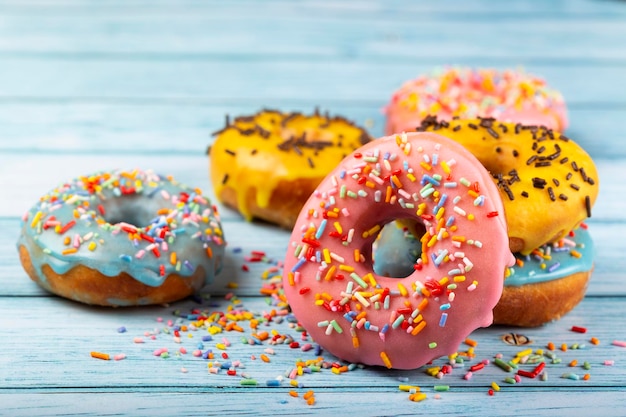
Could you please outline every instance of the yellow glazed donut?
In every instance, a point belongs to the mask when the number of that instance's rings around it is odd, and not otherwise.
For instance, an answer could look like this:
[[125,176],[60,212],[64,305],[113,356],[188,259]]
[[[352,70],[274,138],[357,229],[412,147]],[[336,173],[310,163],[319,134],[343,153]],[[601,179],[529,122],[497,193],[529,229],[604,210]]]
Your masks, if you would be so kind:
[[590,156],[578,145],[564,135],[540,126],[524,126],[519,124],[500,122],[490,118],[467,120],[440,121],[433,117],[427,117],[416,130],[437,132],[456,141],[472,152],[491,173],[500,191],[505,207],[511,251],[526,255],[544,244],[559,241],[591,215],[591,209],[596,200],[598,192],[598,172]]
[[151,171],[131,170],[116,170],[82,176],[60,185],[42,197],[23,217],[21,233],[17,245],[21,262],[31,279],[50,292],[83,303],[108,306],[125,306],[167,303],[189,296],[213,280],[215,274],[221,269],[225,243],[219,219],[211,203],[198,189],[185,186],[172,178],[159,175]]
[[367,132],[344,118],[319,114],[283,113],[273,110],[263,110],[254,115],[237,117],[232,123],[228,120],[225,127],[214,134],[215,140],[210,149],[210,176],[218,199],[241,213],[246,220],[257,218],[291,229],[304,203],[324,177],[346,156],[371,139]]

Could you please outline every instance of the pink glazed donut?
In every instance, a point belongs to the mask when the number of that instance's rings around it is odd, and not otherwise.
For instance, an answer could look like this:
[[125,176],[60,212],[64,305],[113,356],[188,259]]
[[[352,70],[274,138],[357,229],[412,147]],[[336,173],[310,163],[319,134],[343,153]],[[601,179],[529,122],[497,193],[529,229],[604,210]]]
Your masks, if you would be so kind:
[[493,117],[500,121],[532,125],[542,125],[556,131],[564,131],[568,125],[566,106],[561,93],[549,87],[543,79],[522,71],[450,67],[407,81],[395,92],[384,110],[386,117],[386,134],[400,133],[404,131],[414,131],[426,116],[436,116],[441,120],[450,121],[454,116],[462,119],[487,118]]
[[[322,182],[301,211],[291,236],[284,268],[283,284],[286,297],[296,317],[316,342],[329,352],[346,361],[399,369],[415,369],[436,358],[456,352],[461,342],[476,328],[491,325],[493,317],[492,311],[501,296],[505,268],[515,262],[508,248],[508,237],[502,202],[493,180],[477,159],[460,145],[438,134],[421,132],[389,136],[370,142],[347,157]],[[398,219],[410,219],[417,222],[422,244],[422,253],[409,276],[402,278],[382,277],[373,271],[372,245],[381,229],[388,223]]]

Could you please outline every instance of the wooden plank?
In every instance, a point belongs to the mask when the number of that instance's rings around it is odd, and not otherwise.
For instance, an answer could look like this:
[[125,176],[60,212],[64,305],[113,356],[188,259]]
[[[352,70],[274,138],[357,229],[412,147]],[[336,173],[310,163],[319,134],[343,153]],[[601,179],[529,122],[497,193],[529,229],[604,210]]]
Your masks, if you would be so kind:
[[[169,13],[129,12],[122,7],[115,13],[95,13],[91,10],[73,11],[65,15],[57,14],[7,13],[0,31],[0,51],[10,55],[73,56],[91,57],[104,56],[125,58],[152,57],[159,59],[172,55],[176,57],[199,58],[214,56],[237,57],[253,56],[262,58],[290,56],[297,58],[308,57],[325,58],[358,57],[373,61],[377,59],[436,57],[511,59],[550,62],[577,62],[594,60],[623,63],[626,53],[617,40],[626,35],[626,30],[619,19],[609,19],[606,13],[570,14],[549,14],[530,11],[523,13],[492,13],[487,6],[474,13],[472,18],[436,11],[440,18],[433,20],[433,12],[386,10],[358,10],[333,7],[282,6],[250,3],[240,8],[235,24],[247,27],[245,31],[231,31],[234,23],[231,7],[207,8],[193,12],[181,9]],[[422,41],[434,33],[446,33],[436,44]],[[488,49],[483,46],[484,35],[497,32],[500,36],[491,38]],[[536,42],[543,42],[542,48],[536,48]],[[189,40],[181,45],[180,38]],[[110,34],[113,26],[116,34]]]
[[76,392],[0,392],[0,412],[17,417],[69,415],[67,414],[152,416],[161,415],[192,416],[213,414],[247,416],[294,416],[342,414],[347,413],[365,417],[384,415],[406,416],[417,415],[458,416],[461,412],[465,415],[479,415],[484,417],[553,415],[557,413],[565,415],[596,415],[621,417],[626,403],[623,389],[600,391],[586,388],[582,390],[561,389],[554,393],[538,391],[528,388],[497,392],[493,398],[485,394],[485,389],[454,391],[439,393],[440,399],[434,398],[438,394],[431,389],[426,390],[428,398],[424,402],[414,403],[408,400],[408,394],[396,390],[376,391],[364,387],[358,391],[315,389],[315,405],[309,407],[302,397],[307,391],[306,387],[298,390],[299,398],[290,397],[287,389],[278,391],[266,389],[208,390],[202,387],[194,387],[194,392],[147,391],[141,390],[128,393],[89,390]]
[[[337,102],[366,103],[372,106],[383,106],[392,92],[405,81],[451,63],[449,59],[416,57],[400,60],[389,59],[366,62],[356,59],[321,60],[317,59],[276,59],[253,61],[255,65],[248,65],[251,61],[221,57],[210,60],[152,60],[76,59],[25,57],[6,57],[3,61],[3,76],[0,80],[1,99],[37,101],[54,100],[141,100],[155,103],[165,100],[209,100],[213,103],[227,104],[248,102],[260,106],[273,107],[276,100],[289,100],[310,107],[315,105],[330,106]],[[624,69],[620,66],[589,66],[572,63],[565,65],[526,62],[515,57],[503,61],[480,57],[456,58],[454,64],[461,65],[502,68],[524,66],[528,72],[541,76],[556,89],[560,90],[571,105],[600,106],[623,106],[626,95],[626,85],[619,83],[608,83],[604,80],[620,79]]]
[[[22,298],[4,298],[0,306],[3,319],[2,334],[6,343],[0,344],[0,364],[3,370],[0,392],[30,393],[33,388],[57,393],[72,392],[80,387],[88,392],[130,392],[145,389],[185,393],[200,391],[240,391],[242,378],[255,379],[260,387],[266,387],[268,380],[284,378],[279,387],[286,391],[291,388],[290,374],[303,388],[338,392],[364,390],[366,386],[384,392],[396,391],[400,383],[428,388],[437,385],[449,385],[452,392],[481,391],[483,396],[494,381],[506,392],[515,393],[532,389],[545,395],[558,388],[567,391],[623,387],[622,376],[626,359],[626,348],[612,345],[612,341],[623,337],[626,327],[624,320],[613,320],[610,326],[606,325],[607,317],[615,317],[623,312],[624,298],[588,298],[560,321],[533,330],[497,326],[475,331],[469,337],[477,343],[473,357],[468,357],[440,379],[426,374],[429,365],[413,371],[388,370],[378,367],[358,367],[340,374],[333,373],[328,366],[334,363],[345,364],[325,352],[321,354],[325,365],[317,372],[294,375],[293,371],[301,361],[316,361],[320,354],[314,350],[305,351],[285,344],[270,344],[268,340],[259,344],[243,343],[251,338],[253,333],[247,320],[238,321],[242,330],[214,334],[211,340],[201,340],[210,334],[204,329],[181,331],[179,341],[174,334],[175,328],[192,323],[186,317],[189,312],[227,312],[231,306],[237,311],[248,311],[261,320],[272,309],[261,298],[212,299],[205,306],[189,301],[175,304],[169,307],[145,307],[133,309],[115,309],[93,308],[54,298],[32,298],[26,304]],[[545,356],[547,380],[525,378],[518,384],[508,384],[503,380],[514,375],[491,363],[497,353],[508,361],[524,350],[545,350],[550,341],[557,346],[553,353],[558,363]],[[257,329],[290,338],[303,345],[308,343],[288,320],[280,321],[275,318]],[[502,339],[512,332],[523,335],[533,342],[523,346],[509,346]],[[217,373],[208,372],[209,364],[235,363],[236,375],[230,376],[223,368]],[[92,351],[109,354],[111,358],[119,354],[125,354],[124,360],[101,360],[90,357]],[[474,371],[471,379],[464,378],[471,366],[484,360],[491,361],[483,369]],[[589,381],[561,378],[565,373],[590,374]],[[196,349],[214,352],[215,360],[205,359],[192,355]],[[434,361],[432,366],[441,366],[450,362],[446,357]],[[587,328],[586,334],[570,331],[573,325]],[[520,369],[533,370],[537,364],[519,364]],[[167,349],[169,357],[155,356],[155,352]],[[470,346],[462,344],[458,351],[466,353]],[[589,342],[592,336],[600,340],[599,346]],[[260,354],[267,354],[269,361],[261,361]],[[582,368],[585,362],[589,363],[590,369]],[[612,366],[605,365],[605,361],[614,361]],[[29,331],[32,337],[24,337],[25,331]],[[182,346],[188,353],[179,353]],[[144,343],[135,343],[137,337]],[[218,347],[226,342],[227,348]]]
[[[17,151],[21,153],[54,153],[82,154],[90,152],[100,154],[146,154],[155,153],[201,155],[212,141],[210,134],[224,126],[225,115],[238,116],[256,113],[264,106],[258,103],[214,104],[209,100],[174,100],[164,99],[157,102],[131,100],[112,102],[106,100],[92,101],[37,100],[24,102],[0,101],[0,139],[0,151]],[[569,113],[571,126],[566,133],[596,158],[626,158],[626,148],[617,141],[607,140],[622,135],[622,128],[616,122],[624,112],[618,108],[594,109],[573,107]],[[381,103],[373,105],[343,102],[319,107],[322,112],[328,111],[332,115],[342,115],[367,128],[373,137],[383,136],[385,119],[381,110],[385,97],[381,97]],[[300,111],[310,115],[318,103],[307,103],[278,99],[271,105],[284,111]]]
[[[357,0],[347,0],[340,2],[329,0],[273,0],[267,4],[266,8],[288,15],[293,10],[306,10],[311,13],[329,10],[342,13],[371,15],[374,20],[380,13],[395,13],[398,19],[404,18],[403,13],[423,12],[443,14],[435,16],[440,20],[450,16],[459,19],[478,16],[488,13],[507,15],[561,15],[568,16],[573,15],[613,17],[623,15],[625,10],[618,3],[610,2],[602,3],[600,8],[596,3],[583,0],[572,0],[567,2],[547,3],[534,0],[521,0],[510,4],[495,3],[490,0],[478,0],[471,3],[449,1],[432,3],[376,0],[365,2]],[[5,13],[18,15],[25,14],[34,16],[50,14],[58,14],[82,17],[96,13],[119,15],[129,14],[154,15],[186,15],[209,11],[223,13],[234,7],[242,13],[246,13],[248,7],[257,5],[255,0],[234,0],[226,4],[215,0],[182,0],[174,2],[170,0],[114,0],[103,3],[93,3],[89,0],[57,0],[53,2],[46,0],[1,0],[0,5]]]

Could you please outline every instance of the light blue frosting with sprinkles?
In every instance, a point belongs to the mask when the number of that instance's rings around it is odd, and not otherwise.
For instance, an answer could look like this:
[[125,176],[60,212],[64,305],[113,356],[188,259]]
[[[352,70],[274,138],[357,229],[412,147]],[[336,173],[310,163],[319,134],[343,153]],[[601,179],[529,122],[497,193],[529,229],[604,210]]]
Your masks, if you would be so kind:
[[29,251],[34,268],[41,282],[47,282],[41,268],[47,263],[55,273],[62,275],[80,264],[111,278],[125,272],[138,281],[153,287],[160,286],[171,272],[184,277],[191,276],[200,265],[205,273],[205,284],[210,283],[221,268],[225,242],[219,219],[209,199],[194,189],[151,171],[131,170],[117,170],[88,175],[60,185],[41,198],[23,217],[17,247],[38,248],[42,251]]
[[[530,254],[526,256],[515,254],[516,259],[523,261],[523,266],[517,264],[509,268],[509,276],[505,278],[504,286],[518,286],[549,281],[565,277],[575,273],[589,271],[593,268],[594,246],[590,234],[586,228],[579,227],[558,244],[545,245],[537,249],[537,254]],[[379,275],[402,278],[413,272],[413,266],[421,251],[421,243],[409,233],[393,224],[388,224],[381,232],[376,242],[376,247],[374,253],[374,271]]]
[[[549,281],[565,277],[575,273],[589,271],[593,268],[594,248],[592,239],[587,229],[580,227],[570,234],[574,235],[565,238],[561,246],[553,244],[545,245],[537,250],[540,254],[549,254],[549,258],[543,258],[539,255],[530,254],[525,256],[516,253],[516,259],[523,261],[523,266],[515,265],[509,269],[511,274],[505,279],[505,286],[516,286]],[[575,254],[581,256],[576,258]]]

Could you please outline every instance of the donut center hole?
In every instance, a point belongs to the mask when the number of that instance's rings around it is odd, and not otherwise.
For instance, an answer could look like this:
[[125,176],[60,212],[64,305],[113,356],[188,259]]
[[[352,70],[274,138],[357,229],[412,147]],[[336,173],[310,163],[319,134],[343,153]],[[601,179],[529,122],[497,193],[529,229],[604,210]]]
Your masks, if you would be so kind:
[[393,278],[404,278],[410,275],[414,272],[414,266],[416,262],[420,257],[422,252],[420,239],[426,231],[424,225],[414,219],[399,219],[387,223],[381,230],[372,245],[372,261],[374,272],[378,275]]
[[150,225],[157,216],[158,210],[164,207],[154,200],[143,195],[129,195],[117,198],[110,198],[100,203],[103,211],[102,216],[109,224],[127,223],[140,228]]

